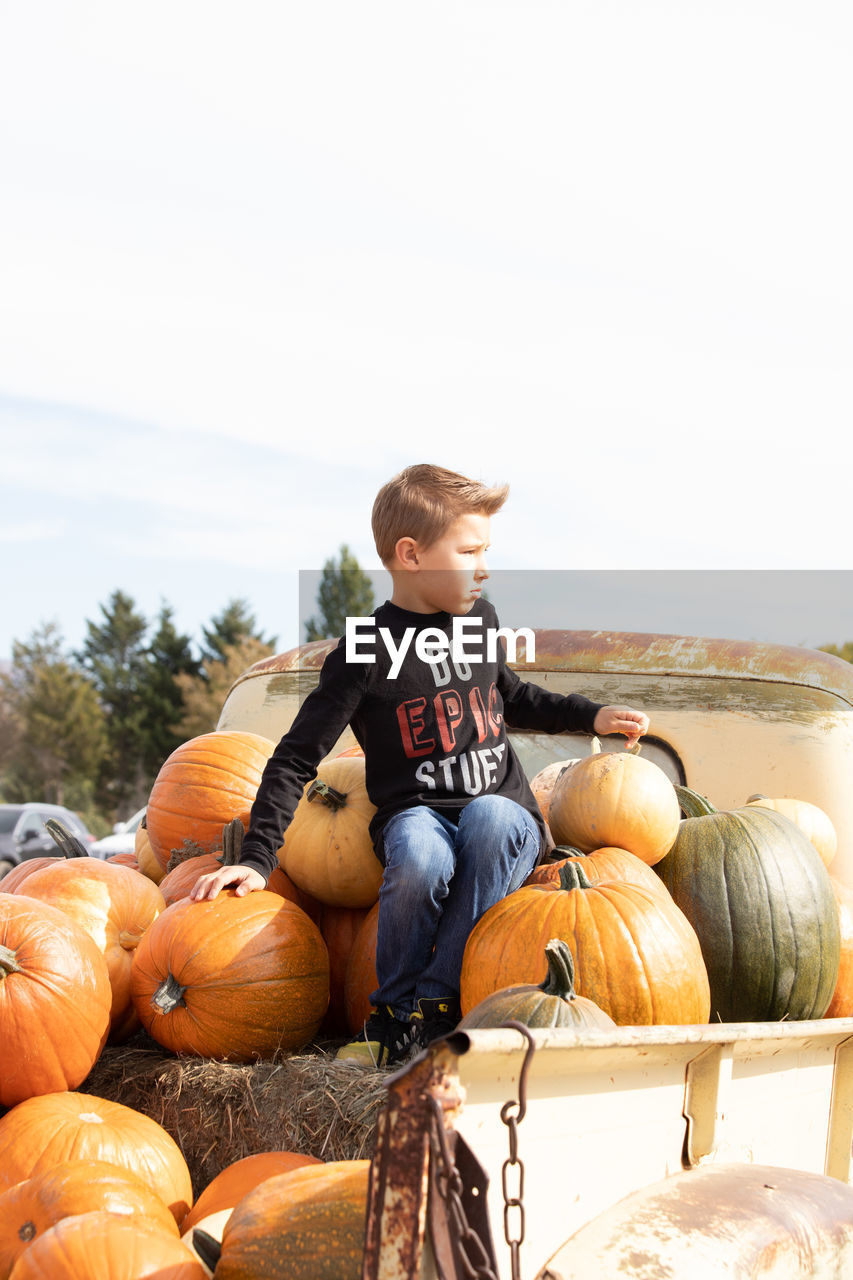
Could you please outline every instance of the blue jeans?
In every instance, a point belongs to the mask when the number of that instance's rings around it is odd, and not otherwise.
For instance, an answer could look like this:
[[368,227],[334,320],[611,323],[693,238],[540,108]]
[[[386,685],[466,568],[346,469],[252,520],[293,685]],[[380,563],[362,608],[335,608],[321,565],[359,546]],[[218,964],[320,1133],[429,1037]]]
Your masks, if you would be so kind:
[[473,798],[455,818],[422,805],[395,814],[383,828],[385,869],[379,897],[376,967],[379,986],[371,998],[374,1005],[389,1005],[397,1017],[407,1019],[420,998],[458,997],[463,954],[468,935],[486,910],[521,885],[535,865],[540,845],[540,831],[532,815],[514,801],[495,794]]

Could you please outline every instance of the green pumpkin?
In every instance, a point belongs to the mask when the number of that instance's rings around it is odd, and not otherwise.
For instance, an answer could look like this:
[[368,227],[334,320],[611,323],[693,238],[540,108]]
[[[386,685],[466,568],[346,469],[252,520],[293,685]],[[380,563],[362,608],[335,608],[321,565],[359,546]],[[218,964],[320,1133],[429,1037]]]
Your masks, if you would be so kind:
[[655,869],[697,933],[711,984],[711,1022],[799,1020],[822,1017],[832,1000],[840,959],[840,931],[837,907],[828,873],[813,845],[795,824],[777,812],[752,806],[721,813],[688,788],[676,788],[685,818],[671,850]]
[[566,941],[552,938],[545,946],[548,974],[542,984],[521,984],[501,989],[484,998],[459,1023],[460,1029],[496,1028],[513,1019],[530,1028],[553,1028],[557,1027],[615,1029],[616,1024],[607,1013],[591,1000],[576,994],[574,983],[574,959]]

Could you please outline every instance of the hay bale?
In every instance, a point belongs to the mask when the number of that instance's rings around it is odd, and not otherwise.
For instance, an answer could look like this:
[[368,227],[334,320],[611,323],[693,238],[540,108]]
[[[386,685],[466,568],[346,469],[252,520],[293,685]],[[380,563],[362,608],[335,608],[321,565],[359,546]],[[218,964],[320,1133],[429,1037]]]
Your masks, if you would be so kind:
[[195,1196],[225,1167],[246,1155],[272,1150],[291,1150],[329,1160],[369,1158],[373,1152],[376,1118],[386,1099],[385,1073],[334,1058],[334,1048],[315,1047],[311,1052],[277,1055],[274,1059],[253,1064],[235,1064],[168,1053],[142,1031],[126,1044],[107,1047],[79,1090],[130,1106],[158,1121],[178,1143],[189,1166]]

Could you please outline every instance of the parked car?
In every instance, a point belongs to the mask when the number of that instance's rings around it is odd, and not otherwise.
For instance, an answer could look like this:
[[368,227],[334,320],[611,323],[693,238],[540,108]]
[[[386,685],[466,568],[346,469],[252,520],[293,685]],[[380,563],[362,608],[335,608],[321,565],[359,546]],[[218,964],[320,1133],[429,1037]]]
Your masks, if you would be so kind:
[[135,851],[135,839],[137,830],[145,815],[146,807],[143,807],[128,820],[114,825],[112,834],[94,841],[89,850],[90,855],[105,859],[115,854]]
[[45,827],[46,820],[53,818],[61,822],[91,850],[96,839],[79,816],[64,806],[36,802],[17,804],[0,804],[0,878],[22,861],[37,857],[59,853],[59,849]]

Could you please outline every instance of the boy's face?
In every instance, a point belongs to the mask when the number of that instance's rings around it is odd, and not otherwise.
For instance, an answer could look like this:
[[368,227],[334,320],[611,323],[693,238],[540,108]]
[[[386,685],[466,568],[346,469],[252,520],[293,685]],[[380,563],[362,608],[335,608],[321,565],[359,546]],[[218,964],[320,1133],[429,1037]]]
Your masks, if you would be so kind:
[[413,539],[403,538],[398,544],[398,569],[406,571],[395,574],[394,602],[417,612],[447,612],[457,614],[468,613],[480,595],[483,581],[488,578],[485,555],[489,545],[490,517],[484,514],[468,513],[457,518],[437,541],[425,549]]

